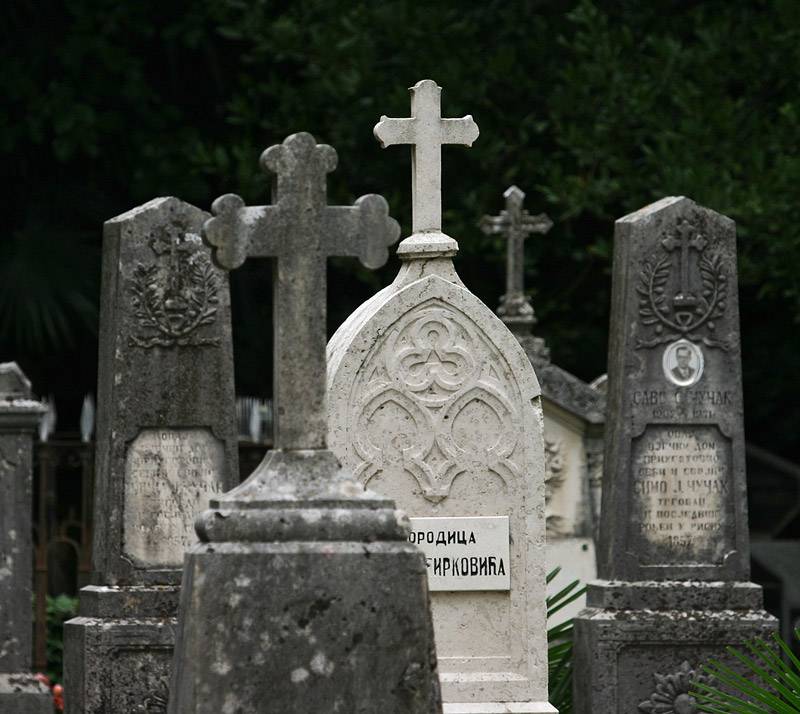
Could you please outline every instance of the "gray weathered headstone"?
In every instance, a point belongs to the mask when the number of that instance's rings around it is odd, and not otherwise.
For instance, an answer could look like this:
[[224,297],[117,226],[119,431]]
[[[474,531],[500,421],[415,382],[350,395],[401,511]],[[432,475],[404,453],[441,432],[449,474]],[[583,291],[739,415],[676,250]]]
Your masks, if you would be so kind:
[[610,338],[605,466],[598,562],[600,579],[589,585],[587,605],[575,623],[575,710],[580,714],[599,711],[654,712],[671,710],[692,714],[698,709],[688,690],[710,657],[725,658],[725,648],[774,630],[775,619],[763,612],[761,587],[749,582],[749,564],[735,230],[734,221],[681,197],[669,197],[622,218],[616,222]]
[[193,522],[212,494],[228,489],[239,482],[229,301],[227,274],[214,266],[199,234],[209,214],[175,198],[159,198],[105,223],[101,298],[93,565],[92,584],[80,592],[80,616],[65,625],[66,706],[70,714],[165,711],[184,550],[195,538]]
[[539,384],[520,344],[494,313],[463,285],[452,263],[459,244],[441,231],[440,146],[449,143],[471,145],[479,133],[473,118],[441,119],[441,88],[432,80],[422,80],[412,88],[412,119],[381,119],[374,132],[384,146],[409,142],[414,148],[413,201],[414,233],[400,243],[398,254],[403,264],[393,283],[359,307],[337,331],[329,343],[328,386],[331,448],[364,485],[392,498],[412,519],[412,537],[426,552],[444,708],[446,714],[539,713],[556,711],[548,702],[544,554],[544,462]]
[[318,145],[310,134],[298,133],[262,153],[262,166],[278,175],[274,205],[246,208],[240,198],[227,194],[213,203],[214,218],[205,223],[205,237],[216,248],[215,259],[230,270],[252,255],[274,257],[275,411],[274,448],[242,486],[211,500],[210,509],[196,520],[200,541],[186,556],[170,710],[174,714],[207,714],[257,712],[327,714],[334,711],[430,714],[441,711],[423,555],[407,542],[408,523],[389,500],[362,490],[327,448],[325,397],[325,273],[327,256],[357,256],[370,268],[387,260],[387,249],[400,232],[382,196],[362,196],[354,206],[327,206],[326,175],[336,167],[336,152],[328,145]]
[[53,714],[52,694],[31,674],[32,646],[32,614],[31,597],[32,575],[31,517],[32,507],[32,439],[45,408],[43,404],[32,399],[30,383],[16,363],[2,363],[0,367],[0,711],[16,714]]

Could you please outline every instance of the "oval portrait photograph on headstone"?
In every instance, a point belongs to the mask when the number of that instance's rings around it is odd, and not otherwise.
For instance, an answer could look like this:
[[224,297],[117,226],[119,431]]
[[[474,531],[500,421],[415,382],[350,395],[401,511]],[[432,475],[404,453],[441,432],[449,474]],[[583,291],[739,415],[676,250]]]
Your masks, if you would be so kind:
[[703,354],[699,346],[685,339],[681,339],[668,345],[665,349],[662,361],[664,374],[670,382],[681,387],[688,387],[697,383],[701,378],[704,367],[704,359]]

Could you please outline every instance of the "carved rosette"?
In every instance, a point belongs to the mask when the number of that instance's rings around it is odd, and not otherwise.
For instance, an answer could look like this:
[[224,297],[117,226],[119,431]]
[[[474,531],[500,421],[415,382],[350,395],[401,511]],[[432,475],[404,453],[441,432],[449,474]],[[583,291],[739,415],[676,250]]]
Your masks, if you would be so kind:
[[219,345],[219,337],[206,337],[201,334],[201,328],[214,322],[218,309],[220,280],[217,270],[213,266],[199,236],[189,232],[180,223],[165,227],[150,237],[150,247],[155,257],[150,263],[136,263],[128,286],[136,328],[130,337],[130,343],[142,348],[184,346]]
[[352,407],[354,415],[354,450],[359,460],[355,473],[365,485],[375,476],[390,467],[401,467],[413,476],[426,499],[435,503],[446,498],[455,479],[467,470],[496,473],[504,482],[520,474],[514,454],[520,439],[518,414],[514,410],[510,372],[503,358],[469,317],[441,300],[431,300],[401,317],[382,337],[366,360],[351,393],[366,395]]
[[728,281],[722,256],[713,252],[698,220],[694,217],[681,219],[674,228],[664,233],[658,250],[643,261],[636,289],[639,301],[639,319],[642,331],[636,342],[636,349],[651,348],[683,338],[702,343],[711,348],[730,349],[730,342],[715,335],[716,321],[724,315],[727,302]]
[[653,676],[656,683],[656,688],[649,698],[638,705],[638,711],[655,714],[697,714],[700,710],[696,700],[690,693],[697,683],[713,684],[713,677],[699,672],[690,666],[688,662],[684,661],[676,672],[666,674],[654,673]]

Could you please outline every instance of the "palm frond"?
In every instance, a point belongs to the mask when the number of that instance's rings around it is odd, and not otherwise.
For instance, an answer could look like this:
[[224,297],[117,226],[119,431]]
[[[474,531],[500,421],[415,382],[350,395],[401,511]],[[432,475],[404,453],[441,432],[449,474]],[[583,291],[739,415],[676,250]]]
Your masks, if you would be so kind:
[[[715,678],[714,684],[696,682],[693,686],[692,695],[696,698],[700,711],[716,714],[800,714],[800,661],[778,634],[773,633],[773,643],[758,638],[746,644],[746,652],[733,647],[726,648],[727,652],[740,666],[741,673],[729,665],[713,659],[703,669]],[[800,628],[794,634],[800,640]]]

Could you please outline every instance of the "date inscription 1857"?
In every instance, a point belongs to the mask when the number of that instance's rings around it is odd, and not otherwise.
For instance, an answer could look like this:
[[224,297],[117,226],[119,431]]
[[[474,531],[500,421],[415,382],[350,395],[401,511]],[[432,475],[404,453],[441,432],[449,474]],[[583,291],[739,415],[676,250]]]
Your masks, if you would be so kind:
[[722,564],[726,554],[734,548],[733,495],[730,488],[731,458],[730,441],[714,426],[649,425],[641,436],[634,441],[632,456],[633,488],[633,538],[641,565],[672,564]]

